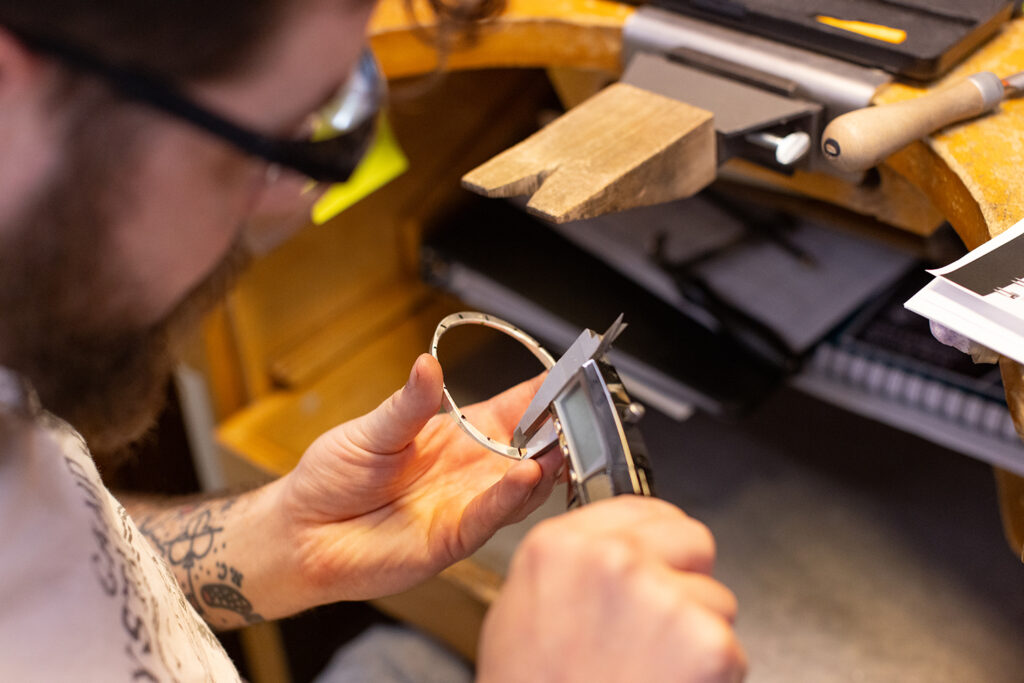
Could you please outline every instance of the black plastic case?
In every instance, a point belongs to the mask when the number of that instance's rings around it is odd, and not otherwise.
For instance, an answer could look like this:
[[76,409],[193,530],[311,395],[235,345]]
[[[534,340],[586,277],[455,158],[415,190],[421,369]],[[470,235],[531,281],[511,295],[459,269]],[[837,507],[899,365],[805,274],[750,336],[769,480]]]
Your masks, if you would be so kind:
[[[912,79],[929,80],[942,75],[990,36],[1011,17],[1018,3],[1004,0],[653,0],[649,4],[871,66],[875,66]],[[907,35],[902,43],[894,44],[821,23],[818,16],[832,17],[846,21],[859,21],[905,30]]]

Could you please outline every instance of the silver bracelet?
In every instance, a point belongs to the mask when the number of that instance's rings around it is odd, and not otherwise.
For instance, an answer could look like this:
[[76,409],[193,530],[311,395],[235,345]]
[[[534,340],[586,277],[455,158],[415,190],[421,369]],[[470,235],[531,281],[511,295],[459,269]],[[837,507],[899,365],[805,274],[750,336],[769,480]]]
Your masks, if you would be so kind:
[[[441,338],[449,329],[465,325],[482,325],[502,332],[518,341],[524,346],[549,370],[557,361],[537,341],[510,323],[490,315],[478,312],[460,312],[445,317],[436,328],[430,348],[431,355],[438,358],[438,345]],[[517,460],[533,458],[557,443],[557,433],[550,439],[536,445],[528,444],[524,447],[519,448],[493,440],[469,422],[452,398],[446,384],[444,384],[442,406],[455,420],[462,430],[482,446],[503,456]]]

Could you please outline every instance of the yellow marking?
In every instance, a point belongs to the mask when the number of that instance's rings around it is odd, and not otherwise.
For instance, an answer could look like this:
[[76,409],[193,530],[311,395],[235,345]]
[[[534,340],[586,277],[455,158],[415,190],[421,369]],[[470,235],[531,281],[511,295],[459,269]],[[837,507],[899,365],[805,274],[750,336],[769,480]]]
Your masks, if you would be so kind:
[[907,34],[905,30],[867,22],[841,19],[823,15],[817,15],[816,20],[820,23],[854,33],[877,40],[893,44],[901,44],[906,40]]
[[312,219],[315,225],[323,224],[350,206],[403,173],[408,168],[408,162],[397,141],[385,114],[381,113],[375,138],[371,148],[348,181],[332,185],[316,203],[312,210]]

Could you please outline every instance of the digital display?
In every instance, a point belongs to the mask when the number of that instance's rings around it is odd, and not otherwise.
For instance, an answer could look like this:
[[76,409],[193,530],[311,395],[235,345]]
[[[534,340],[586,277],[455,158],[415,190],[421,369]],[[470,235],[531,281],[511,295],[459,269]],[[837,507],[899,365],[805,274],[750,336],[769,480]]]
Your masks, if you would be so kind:
[[580,384],[575,384],[558,399],[559,416],[573,453],[580,466],[580,475],[585,476],[597,469],[604,469],[607,459],[596,416],[585,392]]

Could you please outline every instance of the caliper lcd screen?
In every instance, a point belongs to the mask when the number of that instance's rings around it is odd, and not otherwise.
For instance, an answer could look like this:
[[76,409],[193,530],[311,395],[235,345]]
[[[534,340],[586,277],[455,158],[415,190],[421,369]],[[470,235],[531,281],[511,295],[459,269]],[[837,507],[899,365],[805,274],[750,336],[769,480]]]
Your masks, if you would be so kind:
[[588,475],[596,469],[604,469],[606,458],[595,413],[580,383],[576,383],[559,400],[560,418],[572,451],[580,465],[580,475]]

